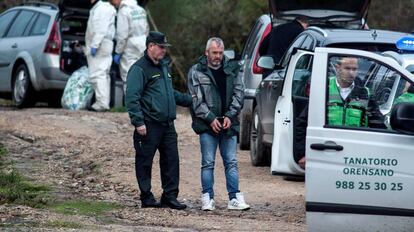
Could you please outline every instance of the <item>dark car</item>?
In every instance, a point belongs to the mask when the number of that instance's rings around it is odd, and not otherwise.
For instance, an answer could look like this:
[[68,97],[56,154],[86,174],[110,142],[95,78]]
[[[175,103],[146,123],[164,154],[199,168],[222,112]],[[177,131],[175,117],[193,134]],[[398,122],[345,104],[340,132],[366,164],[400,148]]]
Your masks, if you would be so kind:
[[242,78],[245,86],[245,95],[244,106],[240,114],[240,120],[241,124],[239,137],[240,149],[250,149],[250,133],[254,103],[252,98],[254,98],[256,89],[262,80],[263,69],[257,66],[257,62],[259,58],[258,50],[264,38],[270,31],[272,26],[274,27],[278,25],[292,21],[298,16],[304,16],[308,17],[311,24],[317,26],[324,28],[349,28],[358,29],[366,26],[365,19],[370,2],[369,0],[345,0],[337,1],[329,0],[311,1],[289,0],[269,0],[270,15],[261,15],[256,21],[251,30],[243,50],[241,60],[241,68],[239,74]]
[[[298,49],[313,51],[318,47],[349,48],[368,51],[379,53],[385,51],[396,51],[397,48],[395,44],[400,38],[409,35],[405,33],[380,30],[361,30],[339,29],[322,29],[318,27],[310,27],[299,35],[291,45],[281,62],[282,69],[276,70],[259,84],[254,100],[253,121],[251,129],[251,160],[253,165],[257,166],[271,164],[272,171],[276,170],[276,164],[278,161],[274,149],[281,149],[272,147],[275,131],[274,119],[278,102],[284,96],[284,92],[289,88],[292,93],[292,106],[291,113],[295,119],[307,103],[308,99],[304,94],[303,88],[296,88],[295,86],[304,87],[310,76],[313,59],[303,60],[299,63],[301,72],[295,73],[293,81],[293,86],[284,86],[285,73],[292,54]],[[295,149],[286,144],[285,151],[290,152]],[[303,171],[299,167],[294,174],[303,174]],[[363,71],[366,67],[360,64],[360,70]],[[334,72],[333,63],[329,71]],[[294,123],[289,120],[285,123]]]

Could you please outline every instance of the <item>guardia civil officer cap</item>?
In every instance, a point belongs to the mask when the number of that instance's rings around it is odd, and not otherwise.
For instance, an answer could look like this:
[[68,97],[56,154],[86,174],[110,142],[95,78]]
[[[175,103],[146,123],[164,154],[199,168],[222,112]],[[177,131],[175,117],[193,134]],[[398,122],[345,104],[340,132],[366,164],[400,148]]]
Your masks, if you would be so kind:
[[146,39],[146,45],[147,47],[149,43],[152,42],[158,45],[168,47],[172,45],[168,43],[166,37],[163,33],[156,31],[150,31],[149,34]]

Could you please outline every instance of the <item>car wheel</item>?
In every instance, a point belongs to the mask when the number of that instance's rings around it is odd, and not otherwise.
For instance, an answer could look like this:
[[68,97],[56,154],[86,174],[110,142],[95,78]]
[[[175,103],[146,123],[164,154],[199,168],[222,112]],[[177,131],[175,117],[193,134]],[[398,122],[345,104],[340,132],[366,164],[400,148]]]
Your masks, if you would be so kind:
[[240,123],[239,143],[239,146],[241,150],[249,150],[250,148],[250,134],[251,120],[245,118],[241,118]]
[[260,123],[260,117],[258,113],[257,106],[254,110],[253,116],[251,124],[250,146],[250,152],[251,162],[253,166],[264,166],[268,164],[269,150],[264,144],[262,138],[263,138],[263,134],[262,127]]
[[27,66],[24,64],[20,64],[14,73],[13,80],[13,85],[12,98],[14,103],[16,107],[21,108],[32,106],[36,103],[35,96],[35,91],[32,85],[30,78],[30,74],[29,74]]

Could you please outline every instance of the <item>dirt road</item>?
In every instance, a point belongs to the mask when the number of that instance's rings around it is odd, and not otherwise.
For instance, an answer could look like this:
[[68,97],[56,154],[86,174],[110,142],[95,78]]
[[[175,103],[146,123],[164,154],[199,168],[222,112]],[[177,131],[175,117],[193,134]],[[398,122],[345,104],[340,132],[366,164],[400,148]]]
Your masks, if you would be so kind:
[[[117,113],[73,112],[61,109],[37,108],[18,110],[11,107],[0,107],[0,141],[9,151],[10,155],[19,171],[33,181],[51,186],[55,197],[62,199],[79,199],[114,202],[122,207],[106,213],[107,221],[91,216],[72,215],[63,215],[47,209],[34,209],[26,206],[0,205],[0,230],[15,231],[39,231],[74,230],[69,228],[50,228],[46,222],[54,219],[75,222],[81,226],[75,231],[306,231],[304,203],[304,182],[288,182],[279,177],[270,175],[268,167],[251,167],[248,151],[238,151],[240,182],[240,188],[245,193],[246,201],[253,207],[247,212],[230,212],[226,209],[227,199],[223,167],[220,156],[218,156],[215,172],[215,186],[217,210],[210,212],[200,211],[200,159],[198,138],[191,128],[191,118],[185,109],[179,109],[176,124],[179,142],[181,177],[179,198],[190,207],[182,211],[166,209],[139,209],[139,194],[134,173],[134,152],[132,140],[133,127],[130,125],[127,113]],[[159,200],[161,193],[158,160],[157,155],[153,169],[153,192]]]

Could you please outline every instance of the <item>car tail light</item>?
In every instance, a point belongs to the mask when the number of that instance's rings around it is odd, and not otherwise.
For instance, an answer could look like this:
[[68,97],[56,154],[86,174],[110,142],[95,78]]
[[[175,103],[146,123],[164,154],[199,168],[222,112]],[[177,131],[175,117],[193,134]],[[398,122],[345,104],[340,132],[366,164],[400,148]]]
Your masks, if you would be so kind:
[[[263,72],[263,68],[257,66],[257,62],[260,56],[259,55],[259,49],[258,50],[257,48],[253,64],[253,69],[252,67],[253,73],[254,74],[262,74]],[[265,37],[270,33],[271,29],[272,23],[269,23],[266,27],[264,31],[260,41],[259,44],[258,48],[261,48],[260,47]]]
[[44,50],[45,53],[57,54],[58,55],[60,51],[61,42],[60,39],[57,28],[57,26],[56,22],[54,22],[48,39]]

